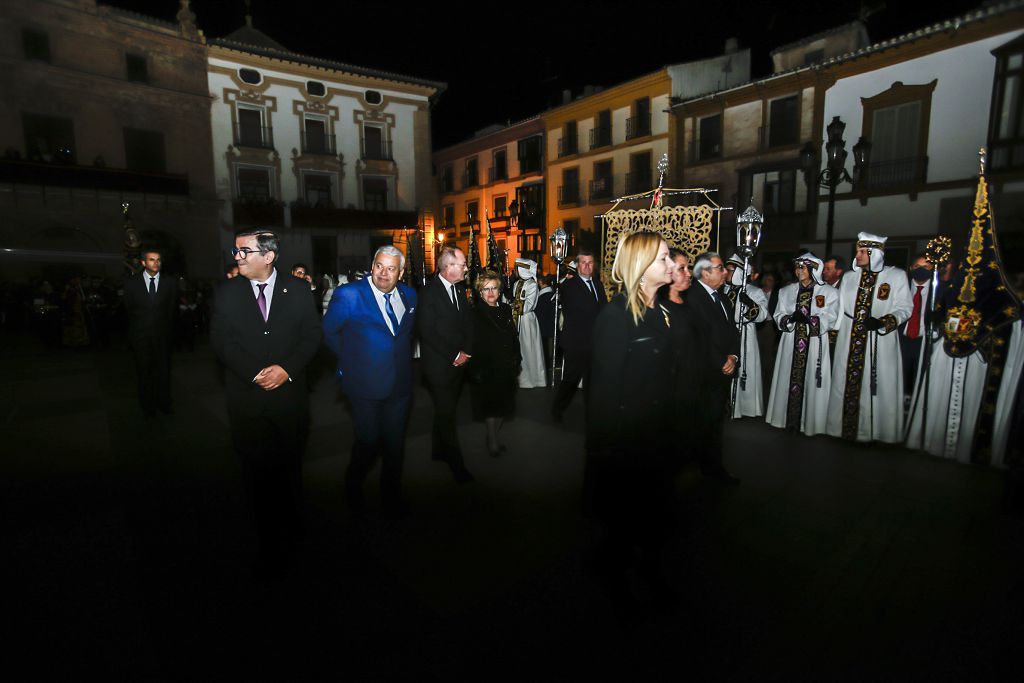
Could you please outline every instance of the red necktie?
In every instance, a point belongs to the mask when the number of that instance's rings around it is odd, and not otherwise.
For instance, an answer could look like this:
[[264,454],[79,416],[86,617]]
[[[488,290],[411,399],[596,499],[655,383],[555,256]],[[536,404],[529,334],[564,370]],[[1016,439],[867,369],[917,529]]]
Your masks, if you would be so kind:
[[906,336],[910,339],[917,339],[920,335],[920,318],[922,302],[922,293],[923,285],[917,285],[917,289],[913,298],[913,312],[906,328]]

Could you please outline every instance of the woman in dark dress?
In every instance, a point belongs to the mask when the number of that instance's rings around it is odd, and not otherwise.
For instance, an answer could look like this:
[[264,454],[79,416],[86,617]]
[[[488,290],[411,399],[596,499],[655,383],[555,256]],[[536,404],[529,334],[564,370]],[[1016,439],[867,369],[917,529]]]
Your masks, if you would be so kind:
[[521,359],[518,334],[510,306],[501,301],[501,277],[496,273],[488,271],[479,276],[475,285],[478,295],[474,318],[474,351],[469,367],[474,420],[485,422],[487,429],[486,441],[489,454],[496,457],[506,450],[499,440],[499,432],[504,420],[513,418],[515,410],[515,394],[518,387],[518,376]]
[[[613,282],[623,290],[599,313],[594,326],[590,400],[587,421],[587,450],[584,483],[584,503],[604,532],[600,560],[614,600],[621,609],[632,610],[636,599],[630,592],[628,574],[633,570],[650,585],[657,597],[666,598],[672,594],[660,572],[660,553],[667,533],[673,482],[672,432],[667,427],[673,395],[672,371],[674,358],[668,313],[657,301],[658,288],[670,281],[672,265],[667,244],[657,233],[641,232],[629,235],[620,242],[612,270]],[[634,550],[640,549],[639,564],[634,566]]]

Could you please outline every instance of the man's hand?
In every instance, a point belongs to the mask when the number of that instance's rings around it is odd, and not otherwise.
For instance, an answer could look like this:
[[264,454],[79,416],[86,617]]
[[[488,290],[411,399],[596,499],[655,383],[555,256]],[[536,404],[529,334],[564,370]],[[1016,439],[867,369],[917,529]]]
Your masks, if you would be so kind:
[[807,324],[810,322],[807,316],[798,308],[790,317],[791,322],[798,324]]
[[727,376],[732,375],[735,370],[737,360],[735,356],[729,355],[726,362],[722,368],[722,373]]
[[289,379],[289,374],[280,366],[275,364],[265,368],[256,376],[255,383],[263,389],[268,391],[276,389]]
[[465,364],[472,357],[461,350],[459,354],[453,363],[453,366],[459,367]]
[[755,307],[758,305],[745,291],[740,293],[740,299],[743,303],[749,307]]
[[876,331],[885,328],[885,323],[880,319],[876,317],[869,317],[865,320],[865,324],[868,330],[872,331]]

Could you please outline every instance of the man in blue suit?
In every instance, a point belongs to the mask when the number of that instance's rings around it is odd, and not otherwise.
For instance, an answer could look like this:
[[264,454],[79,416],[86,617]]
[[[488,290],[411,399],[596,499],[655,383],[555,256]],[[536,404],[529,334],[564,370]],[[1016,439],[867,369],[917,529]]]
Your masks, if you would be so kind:
[[354,426],[354,442],[345,484],[349,508],[358,515],[365,507],[362,485],[375,463],[378,450],[382,452],[381,494],[385,512],[398,518],[409,513],[401,494],[401,477],[406,429],[413,387],[412,354],[417,292],[401,282],[405,264],[405,255],[393,246],[382,246],[375,252],[370,277],[338,288],[334,292],[323,321],[326,342],[338,359],[338,373],[342,390],[349,400]]

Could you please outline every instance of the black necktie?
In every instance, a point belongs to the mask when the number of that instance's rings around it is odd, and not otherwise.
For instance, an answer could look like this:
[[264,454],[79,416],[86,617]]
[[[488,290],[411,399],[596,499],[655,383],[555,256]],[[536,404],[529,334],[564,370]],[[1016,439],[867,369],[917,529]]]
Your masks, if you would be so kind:
[[719,291],[715,290],[712,294],[713,298],[718,305],[723,314],[723,315],[728,320],[728,314],[723,304],[723,300]]
[[459,310],[458,297],[456,291],[455,285],[451,285],[451,292],[452,302],[456,310]]
[[155,297],[156,293],[155,277],[150,277],[149,292],[150,296]]
[[592,280],[587,280],[587,285],[595,299],[596,300],[598,300],[598,298],[596,290]]

